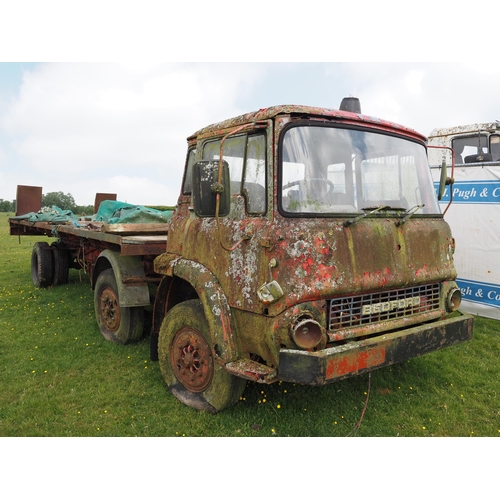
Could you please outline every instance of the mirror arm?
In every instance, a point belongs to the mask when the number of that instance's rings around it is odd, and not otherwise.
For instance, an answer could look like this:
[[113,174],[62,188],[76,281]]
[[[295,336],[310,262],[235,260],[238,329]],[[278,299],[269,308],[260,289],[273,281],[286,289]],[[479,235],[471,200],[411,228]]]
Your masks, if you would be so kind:
[[[441,190],[443,186],[449,185],[451,186],[454,182],[455,155],[454,151],[451,147],[447,146],[427,145],[427,148],[440,149],[446,149],[451,152],[452,162],[452,166],[451,177],[447,177],[446,168],[446,161],[443,157],[443,162],[441,167],[440,186],[438,196],[438,200],[442,200],[441,199],[444,193],[444,189],[441,195]],[[443,217],[445,215],[452,202],[453,194],[451,187],[450,188],[450,199],[448,204],[446,208],[443,213]],[[445,174],[443,176],[443,170],[445,170]]]

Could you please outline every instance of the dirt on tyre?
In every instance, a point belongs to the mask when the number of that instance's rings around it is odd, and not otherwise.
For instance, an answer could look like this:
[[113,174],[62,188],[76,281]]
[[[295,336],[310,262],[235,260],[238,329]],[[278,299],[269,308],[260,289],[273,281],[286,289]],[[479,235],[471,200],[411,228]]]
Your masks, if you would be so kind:
[[36,242],[33,247],[31,259],[31,273],[33,284],[39,288],[45,288],[51,286],[53,282],[53,257],[51,248],[47,242]]
[[246,386],[246,380],[231,375],[222,367],[214,362],[214,354],[210,339],[208,324],[200,300],[190,300],[174,306],[167,314],[163,320],[158,339],[158,354],[161,372],[170,392],[179,400],[188,406],[213,413],[220,411],[230,406],[238,401]]
[[144,325],[144,311],[143,307],[121,307],[119,303],[118,289],[114,273],[112,269],[106,269],[98,276],[94,292],[94,306],[96,319],[101,333],[106,339],[116,343],[125,344],[137,341],[141,339],[143,335]]

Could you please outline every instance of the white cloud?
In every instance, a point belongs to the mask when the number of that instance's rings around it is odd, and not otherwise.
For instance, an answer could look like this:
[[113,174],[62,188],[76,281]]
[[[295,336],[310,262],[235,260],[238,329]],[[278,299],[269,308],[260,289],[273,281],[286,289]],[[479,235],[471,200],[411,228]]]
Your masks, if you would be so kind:
[[428,135],[434,128],[451,126],[486,121],[491,121],[500,117],[500,102],[495,98],[500,82],[500,70],[486,72],[473,70],[470,65],[463,63],[390,63],[386,64],[370,63],[360,64],[344,65],[347,79],[355,83],[358,96],[361,100],[362,111],[367,114],[390,120],[415,129],[423,134]]
[[422,95],[422,82],[425,76],[425,71],[420,71],[412,70],[406,75],[404,79],[408,90],[411,94],[418,95]]
[[[172,63],[136,65],[122,64],[57,64],[41,65],[25,75],[19,94],[2,118],[0,124],[11,139],[11,143],[27,173],[31,173],[44,188],[44,192],[56,191],[71,192],[78,204],[92,203],[94,194],[82,190],[83,185],[106,183],[105,179],[141,178],[147,184],[164,186],[165,195],[175,197],[161,200],[161,204],[176,204],[186,153],[186,137],[205,125],[242,113],[236,102],[238,97],[247,93],[260,74],[259,65]],[[66,188],[60,189],[52,187],[63,183]],[[146,199],[141,199],[140,203],[151,203]],[[119,199],[124,195],[117,190]]]
[[62,191],[73,195],[78,204],[92,204],[96,192],[116,192],[119,199],[127,198],[131,203],[171,205],[177,201],[186,153],[186,138],[201,127],[261,107],[290,102],[337,108],[342,97],[351,94],[360,98],[363,113],[394,121],[428,134],[435,128],[500,119],[500,102],[496,98],[500,82],[500,70],[463,63],[326,63],[318,65],[292,63],[263,65],[259,64],[159,63],[42,64],[26,74],[18,94],[11,102],[3,101],[0,111],[0,170],[0,198],[14,198],[17,184],[42,185],[45,192]]
[[129,177],[120,175],[112,178],[106,179],[103,185],[103,192],[113,192],[120,193],[119,199],[129,203],[141,205],[168,205],[167,200],[174,200],[173,206],[180,192],[180,181],[177,186],[173,187],[158,182],[154,179],[145,177]]

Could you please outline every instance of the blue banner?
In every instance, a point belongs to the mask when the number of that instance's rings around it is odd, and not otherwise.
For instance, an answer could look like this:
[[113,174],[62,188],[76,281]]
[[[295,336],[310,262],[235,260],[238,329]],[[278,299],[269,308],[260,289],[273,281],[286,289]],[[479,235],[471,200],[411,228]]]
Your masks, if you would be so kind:
[[[477,181],[455,181],[453,185],[447,186],[443,197],[440,201],[440,203],[448,203],[450,199],[450,188],[452,189],[453,197],[452,199],[453,203],[492,204],[500,204],[500,180],[479,180]],[[439,182],[434,182],[435,189],[437,194],[439,190]]]
[[462,299],[494,307],[500,307],[500,285],[486,283],[463,279],[457,279],[456,281],[462,293]]

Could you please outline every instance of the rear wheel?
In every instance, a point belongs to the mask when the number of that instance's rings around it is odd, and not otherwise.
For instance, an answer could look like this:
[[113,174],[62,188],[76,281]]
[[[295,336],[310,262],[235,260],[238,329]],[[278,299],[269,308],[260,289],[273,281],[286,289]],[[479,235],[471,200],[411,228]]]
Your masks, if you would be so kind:
[[144,322],[144,312],[142,307],[121,307],[119,301],[118,290],[114,273],[112,269],[106,269],[98,276],[94,292],[94,304],[96,319],[102,335],[108,340],[119,343],[124,344],[140,340],[143,334]]
[[45,288],[51,286],[53,282],[53,259],[52,252],[48,243],[46,242],[36,242],[33,247],[31,259],[31,272],[32,280],[35,286],[41,288]]
[[68,283],[69,271],[69,251],[56,242],[52,242],[51,246],[53,253],[53,285],[56,286],[66,284]]
[[163,321],[159,335],[158,346],[160,367],[165,381],[169,389],[175,397],[188,406],[215,413],[237,402],[245,389],[246,381],[230,374],[222,367],[215,364],[208,326],[201,302],[197,300],[191,300],[177,305],[168,312]]

